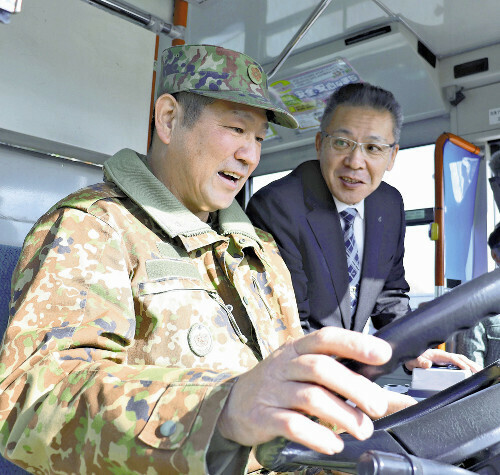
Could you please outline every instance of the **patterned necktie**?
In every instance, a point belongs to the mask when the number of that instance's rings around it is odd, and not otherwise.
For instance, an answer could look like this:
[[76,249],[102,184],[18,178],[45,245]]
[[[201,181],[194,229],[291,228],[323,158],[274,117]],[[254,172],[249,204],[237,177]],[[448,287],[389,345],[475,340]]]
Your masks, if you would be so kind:
[[343,231],[344,235],[344,242],[346,250],[347,263],[350,285],[349,289],[351,302],[351,317],[355,312],[356,310],[360,276],[360,268],[358,252],[354,234],[353,226],[357,211],[355,208],[348,208],[339,213],[345,223]]

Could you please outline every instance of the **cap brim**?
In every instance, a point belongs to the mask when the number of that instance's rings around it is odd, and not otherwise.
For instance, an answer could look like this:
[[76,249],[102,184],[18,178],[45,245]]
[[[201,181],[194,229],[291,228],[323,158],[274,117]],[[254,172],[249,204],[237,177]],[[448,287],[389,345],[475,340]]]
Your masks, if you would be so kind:
[[287,111],[277,106],[270,101],[260,96],[240,92],[219,90],[211,92],[210,91],[189,90],[185,92],[190,92],[217,99],[244,104],[254,107],[267,110],[269,112],[268,117],[269,121],[281,126],[294,129],[299,127],[297,120]]

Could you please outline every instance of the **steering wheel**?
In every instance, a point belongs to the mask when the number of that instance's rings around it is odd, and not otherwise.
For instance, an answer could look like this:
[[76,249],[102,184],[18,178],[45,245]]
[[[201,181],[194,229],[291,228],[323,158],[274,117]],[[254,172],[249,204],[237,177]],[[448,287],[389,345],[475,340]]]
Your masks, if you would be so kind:
[[[500,380],[500,360],[482,371],[418,404],[375,422],[375,431],[371,438],[362,442],[347,434],[342,434],[345,449],[339,454],[329,456],[313,451],[301,445],[280,437],[257,447],[256,457],[265,468],[277,471],[294,471],[308,467],[331,468],[357,474],[358,459],[360,473],[472,473],[442,462],[436,456],[433,460],[409,454],[408,443],[402,445],[394,436],[395,432],[415,432],[415,423],[436,419],[434,411],[439,410],[444,411],[461,402],[471,405],[469,409],[472,413],[481,405],[493,404],[490,412],[480,416],[484,426],[492,427],[491,441],[497,446],[498,461],[500,465],[500,418],[498,408],[500,385],[488,388]],[[374,366],[347,359],[339,359],[346,366],[373,381],[385,374],[390,373],[403,363],[419,356],[426,350],[444,341],[454,332],[470,328],[485,317],[500,314],[500,268],[460,285],[450,291],[387,325],[374,334],[390,343],[393,350],[391,359],[384,365]],[[484,389],[482,399],[471,399],[473,395]],[[451,453],[457,441],[451,438],[448,443]],[[373,469],[377,465],[386,467],[386,472]],[[446,418],[457,418],[452,413],[447,413]],[[464,421],[466,430],[471,421]],[[368,466],[375,471],[365,471]],[[387,467],[397,468],[391,472]],[[426,455],[425,448],[419,451]]]

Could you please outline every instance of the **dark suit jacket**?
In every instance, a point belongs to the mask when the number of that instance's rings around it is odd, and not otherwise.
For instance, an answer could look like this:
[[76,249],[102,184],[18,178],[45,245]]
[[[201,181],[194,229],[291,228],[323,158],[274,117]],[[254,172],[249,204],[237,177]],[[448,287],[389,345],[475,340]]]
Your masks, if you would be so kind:
[[362,331],[367,320],[371,315],[375,327],[379,328],[409,311],[408,296],[409,287],[405,279],[403,263],[405,226],[405,218],[402,197],[397,190],[384,182],[370,195],[365,200],[365,242],[357,310],[352,320],[350,313],[349,283],[343,235],[335,203],[321,173],[318,160],[312,160],[301,164],[289,175],[266,186],[253,195],[247,207],[247,213],[255,226],[270,232],[274,237],[291,274],[302,324],[305,331],[309,332],[329,325]]

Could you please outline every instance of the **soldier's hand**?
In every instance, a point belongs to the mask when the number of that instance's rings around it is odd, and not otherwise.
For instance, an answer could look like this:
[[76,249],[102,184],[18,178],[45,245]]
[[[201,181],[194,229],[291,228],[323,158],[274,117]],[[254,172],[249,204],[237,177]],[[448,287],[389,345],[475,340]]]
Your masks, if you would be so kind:
[[[254,446],[281,436],[326,454],[337,453],[343,449],[343,442],[331,429],[310,419],[307,415],[315,416],[325,423],[346,431],[361,440],[370,437],[374,429],[370,418],[378,418],[385,414],[388,408],[388,392],[361,376],[348,369],[331,356],[335,355],[377,365],[387,362],[390,358],[392,351],[388,343],[373,336],[332,327],[326,327],[281,347],[251,370],[241,375],[234,385],[219,418],[218,427],[222,436],[243,445]],[[345,400],[353,401],[357,408]]]
[[410,406],[417,404],[417,400],[412,397],[405,394],[401,394],[396,392],[388,391],[388,409],[386,413],[381,417],[384,417],[404,409]]

